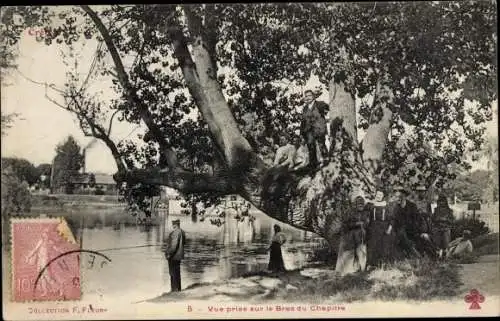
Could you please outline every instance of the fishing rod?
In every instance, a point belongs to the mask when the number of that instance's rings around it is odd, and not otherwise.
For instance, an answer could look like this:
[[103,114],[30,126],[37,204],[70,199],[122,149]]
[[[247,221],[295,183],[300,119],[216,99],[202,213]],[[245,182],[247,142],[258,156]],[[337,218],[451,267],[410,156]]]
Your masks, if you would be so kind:
[[127,247],[111,248],[99,250],[95,250],[98,252],[103,252],[117,250],[132,249],[136,248],[153,247],[160,247],[163,245],[161,244],[152,244],[150,245],[133,246]]

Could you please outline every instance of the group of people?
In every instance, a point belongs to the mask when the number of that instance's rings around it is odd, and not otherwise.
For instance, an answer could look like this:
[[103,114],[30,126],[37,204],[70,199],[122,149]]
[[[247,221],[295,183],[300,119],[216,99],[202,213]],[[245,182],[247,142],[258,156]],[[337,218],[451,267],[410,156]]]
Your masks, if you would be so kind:
[[[351,211],[344,213],[342,220],[342,229],[336,265],[336,271],[343,275],[350,273],[378,268],[382,268],[387,264],[401,259],[413,257],[426,257],[434,260],[459,256],[473,251],[470,231],[465,230],[462,236],[450,242],[451,236],[451,225],[454,219],[452,211],[448,204],[446,196],[442,194],[438,197],[436,207],[432,209],[431,203],[426,201],[424,188],[418,188],[417,196],[413,201],[409,199],[410,191],[403,189],[396,189],[394,201],[387,201],[383,191],[377,191],[373,200],[365,201],[364,197],[359,195],[354,198]],[[184,256],[185,234],[181,228],[179,219],[172,221],[173,229],[168,236],[166,244],[165,255],[168,261],[171,284],[171,288],[173,292],[181,290],[180,264]],[[285,267],[281,247],[286,242],[286,238],[279,225],[273,225],[274,232],[269,249],[269,259],[268,270],[274,272],[285,272]]]
[[450,242],[451,232],[451,225],[454,219],[452,211],[448,204],[446,196],[441,194],[437,200],[436,208],[432,210],[431,203],[426,201],[425,194],[425,188],[418,188],[416,200],[409,200],[410,191],[403,189],[396,189],[395,202],[387,202],[383,191],[377,191],[374,199],[366,202],[364,197],[359,195],[354,198],[351,211],[345,214],[342,220],[342,230],[336,266],[336,271],[345,274],[375,268],[382,268],[387,264],[401,259],[413,257],[426,257],[432,259],[438,259],[447,258],[472,252],[473,248],[470,239],[470,231],[465,231],[462,237]]
[[[387,202],[383,192],[378,190],[373,201],[365,201],[364,196],[358,196],[353,200],[351,212],[345,213],[342,222],[342,231],[336,266],[336,270],[342,274],[373,268],[382,267],[386,264],[405,257],[428,257],[432,259],[445,258],[472,252],[473,248],[470,239],[470,231],[465,231],[462,237],[450,242],[453,214],[444,195],[440,195],[437,201],[437,207],[433,210],[427,200],[425,187],[416,190],[417,198],[413,201],[408,198],[410,191],[403,189],[396,190],[395,202]],[[300,129],[301,136],[291,140],[289,136],[283,135],[275,155],[274,168],[296,171],[316,168],[327,160],[328,154],[326,139],[329,129],[334,132],[337,126],[328,119],[329,105],[316,99],[312,90],[305,90],[304,95],[304,104]],[[168,237],[165,255],[168,260],[171,279],[172,291],[181,291],[180,273],[180,262],[184,255],[185,234],[180,228],[180,222],[176,219],[173,223],[174,228]],[[274,234],[271,241],[268,269],[275,272],[285,271],[281,247],[286,239],[279,226],[274,224]],[[240,217],[243,222],[248,215],[249,203]]]

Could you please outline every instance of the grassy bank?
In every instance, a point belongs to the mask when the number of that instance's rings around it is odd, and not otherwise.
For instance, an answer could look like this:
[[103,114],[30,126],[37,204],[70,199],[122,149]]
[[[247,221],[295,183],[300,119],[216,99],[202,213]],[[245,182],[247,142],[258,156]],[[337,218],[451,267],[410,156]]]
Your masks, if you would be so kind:
[[302,269],[276,274],[264,272],[247,275],[239,278],[208,284],[199,284],[191,286],[179,293],[166,293],[150,302],[165,302],[183,300],[243,300],[252,302],[269,300],[287,302],[311,302],[318,303],[330,301],[341,302],[348,302],[372,300],[376,299],[389,301],[398,300],[407,300],[422,301],[455,297],[461,293],[460,268],[457,264],[424,260],[409,260],[388,266],[384,269],[378,269],[368,272],[357,273],[341,277],[329,266]]
[[499,254],[499,232],[495,233],[491,233],[484,235],[479,236],[472,240],[473,245],[475,249],[475,253],[478,255],[482,255]]
[[277,302],[312,302],[317,303],[367,301],[374,300],[391,301],[398,300],[419,302],[432,300],[457,298],[476,286],[490,295],[499,294],[498,273],[498,257],[499,233],[492,233],[473,238],[474,254],[462,258],[443,261],[433,261],[426,259],[405,260],[389,265],[382,269],[355,273],[341,277],[333,269],[334,264],[322,264],[277,274],[264,272],[248,274],[238,278],[209,283],[195,284],[178,293],[166,293],[149,301],[154,302],[164,302],[184,300],[210,300],[259,302],[271,300]]
[[315,302],[324,298],[333,297],[337,300],[345,302],[362,301],[370,299],[393,300],[413,300],[422,301],[440,298],[448,298],[456,296],[461,285],[459,278],[459,265],[443,263],[439,264],[424,260],[413,260],[398,263],[385,268],[372,271],[353,274],[342,277],[334,276],[329,278],[328,275],[316,278],[301,278],[288,282],[291,286],[296,287],[298,291],[287,291],[285,287],[276,292],[276,298],[288,301],[304,301]]

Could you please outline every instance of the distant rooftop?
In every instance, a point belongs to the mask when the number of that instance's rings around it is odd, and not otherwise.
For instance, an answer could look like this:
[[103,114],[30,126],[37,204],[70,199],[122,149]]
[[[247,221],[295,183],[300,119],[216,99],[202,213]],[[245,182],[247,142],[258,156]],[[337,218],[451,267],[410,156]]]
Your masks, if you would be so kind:
[[100,173],[87,173],[83,174],[79,174],[76,176],[72,177],[71,182],[77,184],[89,184],[90,178],[90,174],[94,174],[96,184],[105,185],[115,185],[116,183],[112,175]]

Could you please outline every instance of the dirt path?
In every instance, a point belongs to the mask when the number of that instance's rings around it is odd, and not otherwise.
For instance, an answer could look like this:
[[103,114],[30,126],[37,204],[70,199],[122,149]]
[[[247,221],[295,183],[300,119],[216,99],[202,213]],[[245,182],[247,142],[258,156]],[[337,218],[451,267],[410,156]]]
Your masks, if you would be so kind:
[[461,277],[464,284],[462,287],[462,291],[465,295],[467,293],[472,289],[478,289],[484,296],[500,295],[500,256],[495,254],[493,255],[482,255],[477,263],[469,264],[462,264]]

